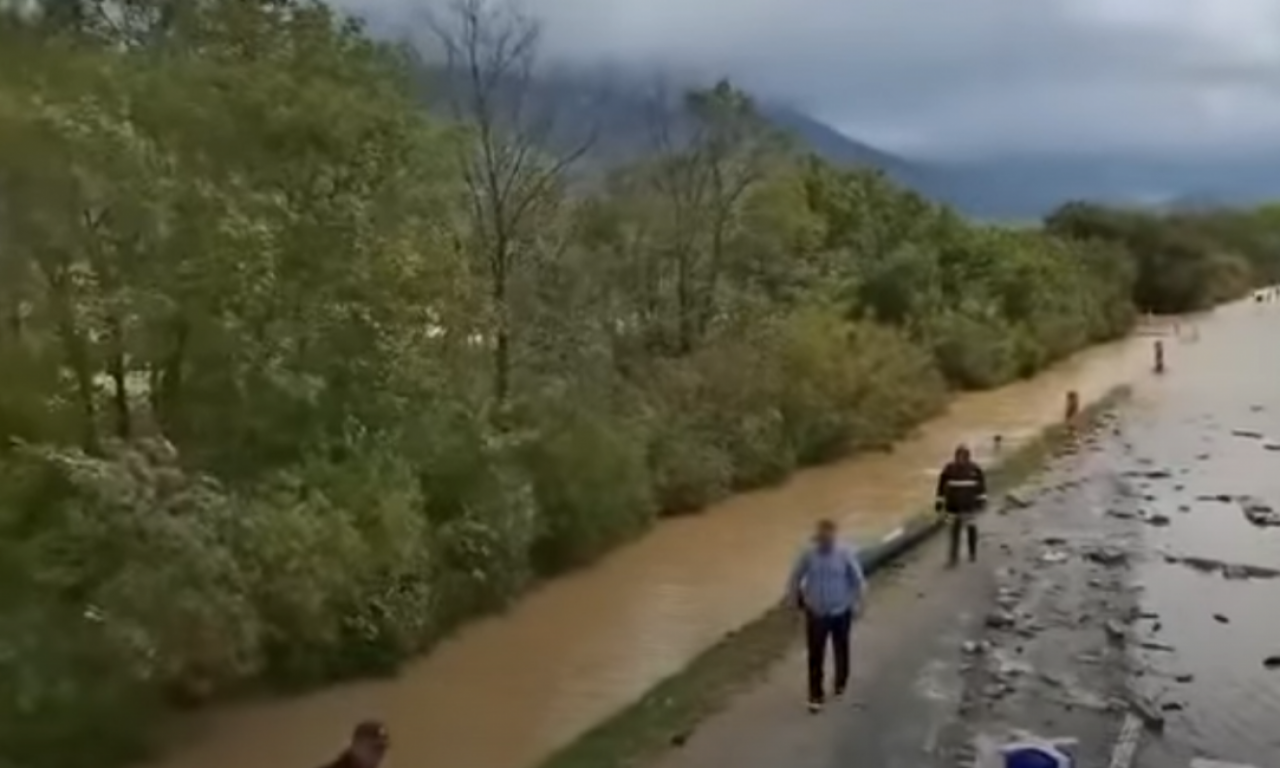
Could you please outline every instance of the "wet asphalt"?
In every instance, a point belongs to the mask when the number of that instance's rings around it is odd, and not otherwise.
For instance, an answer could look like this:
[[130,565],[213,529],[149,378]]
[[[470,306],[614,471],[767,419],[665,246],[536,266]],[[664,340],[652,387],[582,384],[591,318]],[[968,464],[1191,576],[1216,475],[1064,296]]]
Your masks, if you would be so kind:
[[[1142,589],[1140,606],[1149,619],[1139,626],[1139,644],[1133,655],[1135,686],[1170,709],[1164,737],[1147,741],[1138,758],[1140,768],[1187,765],[1196,756],[1268,768],[1280,766],[1280,516],[1280,447],[1275,436],[1280,435],[1280,380],[1271,380],[1226,402],[1189,388],[1164,393],[1159,402],[1133,409],[1127,452],[1136,471],[1144,472],[1136,489],[1150,515],[1168,520],[1166,524],[1143,527],[1143,549],[1147,554],[1133,576]],[[1179,420],[1161,416],[1170,411],[1191,412]]]

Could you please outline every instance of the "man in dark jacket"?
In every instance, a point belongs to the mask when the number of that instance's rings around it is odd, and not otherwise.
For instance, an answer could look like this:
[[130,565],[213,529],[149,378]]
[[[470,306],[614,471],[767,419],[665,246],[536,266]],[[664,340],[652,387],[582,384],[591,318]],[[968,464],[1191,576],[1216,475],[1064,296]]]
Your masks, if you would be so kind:
[[386,728],[381,722],[369,720],[360,723],[355,727],[349,745],[337,758],[324,766],[324,768],[379,768],[389,747],[389,736]]
[[953,460],[944,467],[938,478],[935,505],[936,512],[947,514],[949,530],[949,566],[957,565],[962,531],[966,534],[970,562],[976,560],[978,536],[975,517],[987,504],[987,492],[984,472],[971,458],[969,449],[962,445],[956,449]]

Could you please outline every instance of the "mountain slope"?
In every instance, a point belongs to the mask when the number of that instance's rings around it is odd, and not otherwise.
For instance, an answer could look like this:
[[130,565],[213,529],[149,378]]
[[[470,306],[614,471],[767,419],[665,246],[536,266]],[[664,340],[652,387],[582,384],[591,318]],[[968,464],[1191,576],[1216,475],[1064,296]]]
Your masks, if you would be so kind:
[[[557,149],[569,149],[591,139],[590,165],[606,167],[637,159],[655,150],[656,112],[662,111],[645,85],[612,75],[606,79],[580,73],[558,73],[537,78],[523,95],[507,94],[508,99],[523,98],[528,105],[527,112],[554,118],[544,121],[547,129],[546,143]],[[857,141],[797,109],[765,102],[757,105],[760,115],[771,125],[793,137],[802,151],[810,151],[835,165],[878,169],[889,177],[930,197],[946,186],[945,173]],[[431,107],[443,107],[445,88],[435,73],[423,73],[423,97]],[[687,118],[676,115],[668,127],[675,136],[687,130]]]
[[923,169],[910,161],[855,140],[819,120],[792,108],[765,104],[760,107],[761,115],[772,124],[798,138],[805,148],[835,164],[876,168],[895,178],[912,178],[922,174]]
[[[1065,202],[1084,199],[1111,204],[1159,206],[1183,199],[1227,205],[1247,204],[1280,196],[1280,157],[1252,157],[1223,161],[1141,157],[1119,153],[1072,154],[1048,152],[998,156],[978,161],[944,164],[906,158],[860,142],[796,108],[763,101],[758,107],[764,119],[795,138],[799,147],[837,165],[873,168],[928,198],[950,205],[969,217],[1010,222],[1033,222]],[[562,149],[579,145],[590,136],[595,140],[586,164],[597,171],[641,158],[654,150],[655,106],[650,85],[640,78],[577,71],[556,73],[538,78],[525,95],[533,111],[555,116],[554,127],[544,138],[551,147]],[[422,72],[424,100],[433,107],[443,106],[438,76]],[[683,132],[676,117],[675,134]]]

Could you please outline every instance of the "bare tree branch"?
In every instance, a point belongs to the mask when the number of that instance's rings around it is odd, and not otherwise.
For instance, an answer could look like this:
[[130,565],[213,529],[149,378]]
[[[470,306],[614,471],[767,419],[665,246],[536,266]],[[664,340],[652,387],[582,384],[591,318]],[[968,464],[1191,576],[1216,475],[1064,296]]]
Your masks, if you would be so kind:
[[585,156],[596,140],[594,130],[565,150],[557,147],[555,104],[540,104],[536,68],[541,32],[540,25],[510,4],[493,0],[453,0],[444,16],[427,15],[427,25],[441,45],[444,60],[443,87],[454,119],[469,127],[471,139],[460,143],[460,162],[469,199],[473,236],[478,242],[480,255],[487,267],[496,322],[494,337],[494,396],[500,404],[508,398],[510,386],[510,352],[512,325],[510,318],[510,287],[515,273],[528,258],[538,206],[552,200],[571,166]]

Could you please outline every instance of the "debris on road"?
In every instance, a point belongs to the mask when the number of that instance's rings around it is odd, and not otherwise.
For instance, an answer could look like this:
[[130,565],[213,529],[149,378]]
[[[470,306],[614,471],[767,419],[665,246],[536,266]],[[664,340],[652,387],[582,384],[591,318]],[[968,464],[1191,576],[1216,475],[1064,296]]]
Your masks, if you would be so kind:
[[1254,497],[1245,496],[1239,498],[1239,502],[1246,519],[1255,526],[1264,527],[1280,527],[1280,513],[1268,504],[1261,500]]
[[1228,494],[1213,494],[1211,495],[1201,495],[1197,496],[1197,500],[1202,501],[1211,501],[1223,503],[1230,503],[1236,500],[1234,497]]
[[1099,546],[1086,549],[1083,554],[1086,559],[1101,565],[1112,567],[1125,565],[1130,557],[1127,552],[1117,547],[1107,546]]
[[1066,562],[1068,558],[1068,554],[1062,550],[1054,549],[1043,551],[1039,558],[1039,562],[1043,564],[1053,564]]
[[1005,506],[1013,508],[1025,508],[1030,507],[1033,502],[1025,492],[1011,491],[1005,495]]
[[1154,703],[1144,696],[1136,692],[1130,691],[1127,702],[1132,710],[1141,720],[1143,724],[1147,729],[1158,733],[1164,730],[1165,724],[1165,718],[1160,709]]
[[1104,625],[1104,630],[1110,639],[1117,642],[1124,642],[1127,636],[1127,630],[1125,626],[1117,620],[1109,620]]
[[1217,573],[1229,580],[1264,579],[1270,579],[1280,577],[1280,570],[1256,565],[1228,563],[1214,559],[1190,556],[1178,556],[1165,553],[1164,558],[1165,562],[1172,564],[1181,564],[1196,570],[1207,573]]
[[1166,479],[1172,477],[1172,472],[1164,469],[1145,471],[1147,470],[1131,471],[1126,472],[1121,476],[1128,477],[1142,478],[1149,479]]
[[1009,629],[1014,627],[1017,622],[1016,617],[1011,613],[1007,611],[996,611],[988,615],[985,622],[988,627],[995,629]]

